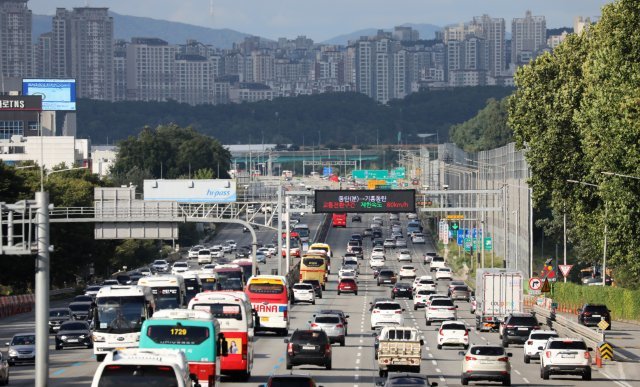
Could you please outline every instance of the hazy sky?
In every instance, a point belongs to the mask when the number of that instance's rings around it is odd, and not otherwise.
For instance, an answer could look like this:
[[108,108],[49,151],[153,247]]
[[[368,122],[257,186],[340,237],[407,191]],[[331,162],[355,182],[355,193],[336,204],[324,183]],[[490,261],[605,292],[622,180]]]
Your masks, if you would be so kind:
[[181,22],[213,28],[227,28],[272,39],[280,37],[293,38],[302,34],[316,41],[322,41],[343,34],[366,28],[388,28],[405,23],[428,23],[441,26],[467,21],[476,16],[484,14],[505,19],[508,31],[513,17],[522,17],[529,8],[534,15],[545,15],[548,28],[572,25],[574,16],[598,16],[603,5],[612,1],[605,0],[29,0],[28,7],[36,14],[53,15],[57,7],[69,8],[86,6],[107,7],[112,11],[120,14]]

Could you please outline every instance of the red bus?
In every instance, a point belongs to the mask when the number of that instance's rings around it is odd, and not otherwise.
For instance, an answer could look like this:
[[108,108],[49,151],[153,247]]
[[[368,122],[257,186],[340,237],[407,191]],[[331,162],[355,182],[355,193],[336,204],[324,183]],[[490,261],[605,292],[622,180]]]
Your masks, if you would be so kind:
[[218,265],[214,268],[214,272],[217,277],[216,291],[243,291],[245,282],[243,269],[239,265],[233,264],[229,264],[227,265]]
[[345,213],[333,213],[332,216],[332,227],[345,227],[346,229],[347,223],[347,214]]
[[[301,257],[301,243],[299,235],[297,232],[290,232],[290,256],[295,257]],[[282,232],[282,257],[286,257],[286,233]]]
[[259,318],[259,323],[254,330],[259,331],[273,331],[283,336],[288,335],[289,323],[289,293],[286,279],[284,276],[268,275],[260,275],[249,278],[245,291],[251,303]]

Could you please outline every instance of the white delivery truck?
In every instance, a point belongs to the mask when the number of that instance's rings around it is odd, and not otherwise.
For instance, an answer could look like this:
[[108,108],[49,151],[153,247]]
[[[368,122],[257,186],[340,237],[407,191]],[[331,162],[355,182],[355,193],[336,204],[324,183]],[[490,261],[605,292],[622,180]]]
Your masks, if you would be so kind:
[[500,324],[509,314],[523,312],[523,275],[521,271],[510,269],[478,269],[476,276],[476,290],[475,295],[477,304],[476,311],[476,329],[481,331],[488,330],[497,330]]

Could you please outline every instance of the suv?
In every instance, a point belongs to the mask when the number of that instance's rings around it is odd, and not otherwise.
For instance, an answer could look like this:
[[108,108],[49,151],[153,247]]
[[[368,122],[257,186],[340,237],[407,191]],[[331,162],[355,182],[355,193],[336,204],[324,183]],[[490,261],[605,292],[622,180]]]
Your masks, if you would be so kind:
[[462,366],[461,385],[468,385],[470,380],[478,380],[501,381],[503,385],[511,386],[511,367],[509,359],[512,355],[511,353],[505,353],[504,347],[493,345],[474,345],[469,348],[466,353],[460,350],[459,354],[464,357]]
[[411,286],[411,284],[407,283],[396,283],[393,288],[392,290],[391,297],[393,299],[402,297],[410,299],[413,299],[413,294]]
[[352,217],[351,221],[354,222],[362,222],[362,220],[361,215],[356,214],[355,213]]
[[283,340],[287,344],[286,369],[291,370],[294,365],[304,365],[309,364],[313,365],[324,366],[327,370],[331,370],[332,366],[332,353],[331,344],[328,336],[323,330],[296,330],[289,339]]
[[340,295],[341,293],[345,293],[350,292],[355,294],[356,296],[358,293],[358,287],[356,282],[355,279],[351,278],[344,278],[340,280],[340,281],[337,288],[337,294]]
[[548,380],[551,374],[576,375],[582,375],[583,380],[591,380],[591,357],[589,352],[593,350],[587,347],[584,341],[580,339],[564,338],[550,338],[544,347],[537,347],[541,351],[540,360],[540,372],[541,376],[544,380]]
[[397,279],[395,273],[392,269],[381,269],[377,277],[377,286],[380,286],[382,284],[391,284],[391,285],[395,284]]
[[345,335],[346,337],[345,327],[341,317],[336,314],[315,314],[310,322],[309,320],[310,329],[324,331],[329,337],[330,343],[338,342],[341,346],[345,346]]
[[303,282],[301,283],[307,283],[312,285],[314,289],[315,293],[315,297],[321,299],[322,297],[322,290],[321,285],[319,280],[314,280],[306,279],[301,281]]
[[274,375],[270,376],[266,384],[261,384],[258,386],[265,387],[284,387],[297,386],[314,387],[318,387],[312,377],[308,375],[296,375],[293,374],[289,375]]
[[512,314],[507,317],[500,328],[500,336],[504,347],[508,347],[509,343],[520,343],[524,344],[527,340],[531,332],[540,328],[539,324],[534,315],[527,313],[518,313],[516,314]]
[[431,272],[435,271],[439,268],[443,268],[446,266],[445,259],[444,257],[439,256],[435,256],[431,258],[430,266],[430,270]]
[[611,330],[611,318],[610,311],[606,305],[598,304],[586,304],[579,310],[578,317],[578,322],[585,326],[596,326],[601,320],[605,320],[609,325],[606,330]]

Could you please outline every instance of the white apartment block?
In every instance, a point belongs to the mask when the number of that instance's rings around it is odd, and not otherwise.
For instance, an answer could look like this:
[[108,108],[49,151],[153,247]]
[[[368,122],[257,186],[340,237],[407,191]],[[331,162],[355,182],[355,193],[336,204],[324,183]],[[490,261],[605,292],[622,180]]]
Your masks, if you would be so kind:
[[486,14],[478,17],[474,17],[472,23],[480,28],[481,37],[485,39],[487,43],[487,51],[488,69],[491,76],[496,77],[502,76],[506,68],[506,61],[505,22],[503,18],[492,18]]
[[32,76],[34,68],[33,63],[32,32],[32,12],[27,7],[27,0],[0,0],[0,72],[3,77],[27,78]]
[[581,16],[578,16],[574,18],[573,29],[574,29],[574,33],[579,34],[581,34],[584,30],[588,29],[592,22],[591,18],[587,17],[585,18]]
[[252,73],[253,77],[248,79],[252,79],[252,82],[256,82],[263,83],[274,78],[275,72],[275,58],[273,54],[257,51],[251,52],[252,68]]
[[409,84],[407,75],[408,71],[407,66],[407,60],[409,56],[407,50],[401,50],[394,53],[393,56],[394,63],[393,64],[393,80],[392,84],[393,90],[393,98],[401,99],[408,95]]
[[373,86],[374,58],[373,54],[374,50],[374,42],[367,40],[361,40],[356,43],[356,85],[357,91],[366,95],[374,99],[373,90]]
[[454,25],[445,27],[443,33],[443,40],[446,45],[451,40],[462,41],[470,36],[477,35],[481,34],[481,28],[479,25],[466,23],[459,23],[458,25]]
[[454,70],[450,73],[449,78],[450,78],[449,85],[453,87],[464,87],[483,86],[487,84],[487,70],[475,70],[461,69],[459,70]]
[[127,99],[143,101],[165,101],[169,99],[175,99],[174,87],[176,74],[175,61],[177,47],[157,38],[132,38],[131,42],[127,47]]
[[229,88],[229,96],[230,102],[236,103],[249,102],[256,102],[264,100],[271,100],[275,97],[275,93],[272,89],[267,87],[263,88],[251,88],[244,85],[240,85]]
[[175,78],[176,84],[175,83],[176,100],[181,103],[186,103],[191,105],[204,104],[210,104],[214,103],[214,93],[213,86],[215,78],[212,62],[206,58],[198,55],[177,55],[175,62],[175,66],[176,74]]
[[73,136],[29,136],[25,137],[21,136],[12,136],[11,139],[0,140],[0,160],[8,164],[15,164],[27,161],[32,161],[48,170],[63,163],[68,167],[73,167],[79,164],[86,165],[89,157],[90,140],[84,139],[77,139]]
[[512,22],[511,59],[511,63],[518,65],[522,65],[527,63],[538,55],[546,46],[547,40],[546,33],[547,35],[546,20],[544,16],[532,16],[531,11],[527,11],[524,18],[514,18]]
[[568,35],[567,31],[563,31],[562,34],[549,36],[548,40],[547,41],[547,46],[552,49],[554,49],[564,41]]

